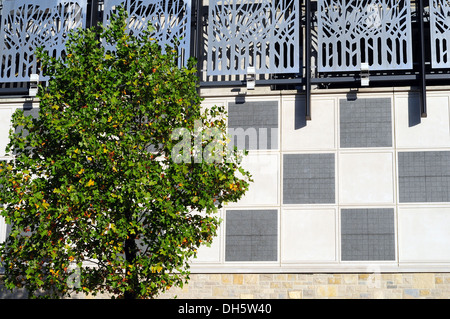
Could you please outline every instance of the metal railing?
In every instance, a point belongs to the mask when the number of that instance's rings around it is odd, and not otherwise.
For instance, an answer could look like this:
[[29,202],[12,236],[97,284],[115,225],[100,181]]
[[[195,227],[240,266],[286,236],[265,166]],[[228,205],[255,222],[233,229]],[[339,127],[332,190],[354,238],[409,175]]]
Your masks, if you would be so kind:
[[305,93],[308,101],[312,86],[325,87],[385,86],[410,85],[416,86],[422,95],[421,113],[426,117],[426,85],[449,83],[450,57],[450,25],[446,23],[450,10],[450,0],[203,0],[2,0],[0,38],[0,94],[20,94],[28,87],[31,74],[40,74],[39,65],[34,56],[35,47],[42,46],[57,57],[64,55],[64,44],[69,31],[79,27],[85,28],[101,23],[107,23],[111,14],[119,4],[123,4],[129,13],[129,29],[136,35],[151,22],[155,29],[155,36],[162,45],[170,44],[173,39],[181,39],[179,47],[180,65],[185,64],[189,55],[198,59],[198,73],[201,87],[245,86],[249,77],[258,85],[267,85],[278,89],[293,88]]

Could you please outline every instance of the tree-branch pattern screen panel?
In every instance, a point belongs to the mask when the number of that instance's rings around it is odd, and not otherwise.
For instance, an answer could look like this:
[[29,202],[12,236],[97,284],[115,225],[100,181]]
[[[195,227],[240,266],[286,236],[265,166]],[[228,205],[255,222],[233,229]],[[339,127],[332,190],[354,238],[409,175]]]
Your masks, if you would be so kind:
[[0,79],[5,82],[12,82],[29,81],[31,74],[41,74],[40,80],[47,80],[42,75],[36,60],[35,49],[42,46],[51,56],[60,57],[65,49],[65,42],[70,30],[85,26],[86,14],[86,0],[15,0],[13,1],[4,1],[1,20],[0,43],[1,70]]
[[412,61],[411,28],[410,4],[409,0],[363,0],[359,1],[339,0],[318,0],[318,72],[326,72],[357,71],[361,70],[361,63],[369,63],[369,70],[381,70],[412,69]]
[[187,62],[190,53],[191,13],[191,0],[173,0],[169,1],[163,0],[105,0],[103,23],[106,25],[110,19],[112,14],[119,5],[122,5],[128,13],[128,27],[132,34],[139,37],[142,31],[148,27],[149,21],[153,28],[152,37],[156,39],[163,49],[168,45],[174,48],[174,40],[179,41],[177,48],[180,55],[180,65]]
[[267,0],[211,0],[209,3],[207,75],[228,75],[247,74],[247,67],[254,67],[257,74],[284,73],[298,73],[300,69],[300,1],[292,0],[271,1]]
[[449,54],[450,44],[450,1],[446,0],[430,0],[430,22],[431,44],[432,68],[450,68],[450,58]]

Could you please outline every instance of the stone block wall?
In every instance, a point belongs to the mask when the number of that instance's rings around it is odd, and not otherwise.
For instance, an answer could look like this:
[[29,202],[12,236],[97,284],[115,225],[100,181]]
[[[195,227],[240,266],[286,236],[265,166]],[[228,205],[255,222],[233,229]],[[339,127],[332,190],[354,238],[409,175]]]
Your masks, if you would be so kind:
[[334,274],[290,274],[192,274],[189,283],[182,288],[172,288],[158,298],[163,299],[169,299],[173,298],[186,299],[315,299],[450,299],[450,273],[385,273],[379,274],[375,273],[359,274],[354,273]]

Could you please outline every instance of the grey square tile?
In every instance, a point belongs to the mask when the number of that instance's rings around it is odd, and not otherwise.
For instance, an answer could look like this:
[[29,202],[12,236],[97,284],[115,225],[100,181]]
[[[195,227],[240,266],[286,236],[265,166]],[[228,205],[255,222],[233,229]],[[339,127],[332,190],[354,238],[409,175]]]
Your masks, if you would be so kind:
[[302,204],[325,203],[335,203],[335,154],[324,153],[326,154],[285,154],[283,157],[283,204]]
[[340,147],[345,148],[374,147],[392,147],[392,131],[391,108],[391,100],[388,98],[374,98],[372,99],[340,100]]
[[264,101],[260,102],[229,103],[228,108],[228,130],[231,135],[232,145],[236,146],[240,149],[254,150],[259,149],[274,149],[278,148],[278,102],[274,101]]
[[394,209],[381,208],[377,209],[341,209],[341,256],[342,260],[350,261],[381,260],[395,260],[395,238],[394,215]]
[[226,261],[276,261],[278,251],[277,247],[278,239],[278,215],[276,210],[226,210],[226,241],[225,257]]
[[399,196],[399,202],[450,202],[450,151],[423,151],[421,152],[398,152],[398,159]]

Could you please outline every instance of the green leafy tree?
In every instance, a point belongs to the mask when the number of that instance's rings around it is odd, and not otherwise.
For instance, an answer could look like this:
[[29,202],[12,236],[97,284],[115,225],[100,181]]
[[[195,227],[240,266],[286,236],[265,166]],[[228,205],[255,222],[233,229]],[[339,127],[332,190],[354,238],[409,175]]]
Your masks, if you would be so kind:
[[21,109],[14,113],[12,120],[13,126],[7,151],[15,156],[13,160],[2,163],[0,167],[0,190],[1,214],[11,226],[10,235],[0,249],[5,274],[4,283],[8,288],[25,287],[31,297],[63,297],[75,292],[90,294],[107,293],[119,298],[152,298],[173,286],[181,286],[189,280],[189,263],[196,255],[199,246],[211,243],[220,222],[217,211],[225,202],[237,201],[245,192],[251,180],[250,175],[240,167],[240,152],[226,147],[226,114],[223,108],[215,107],[203,110],[198,92],[198,81],[193,61],[181,68],[177,66],[177,52],[169,47],[163,49],[151,37],[151,29],[138,38],[129,34],[126,27],[126,13],[120,9],[108,26],[79,30],[69,35],[65,60],[52,58],[42,50],[37,51],[46,75],[51,77],[48,86],[39,88],[40,109],[38,118],[26,117]]

